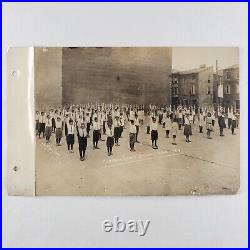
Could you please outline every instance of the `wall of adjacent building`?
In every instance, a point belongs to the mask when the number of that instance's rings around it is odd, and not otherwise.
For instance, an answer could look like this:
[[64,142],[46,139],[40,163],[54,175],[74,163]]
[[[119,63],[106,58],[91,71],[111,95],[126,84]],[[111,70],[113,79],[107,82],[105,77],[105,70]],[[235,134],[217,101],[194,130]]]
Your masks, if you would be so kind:
[[[202,106],[212,106],[213,104],[213,67],[208,67],[203,71],[199,72],[198,76],[199,90],[199,95],[198,93],[199,99],[199,105]],[[208,94],[208,87],[210,87],[210,94]],[[210,80],[210,82],[207,81]]]
[[171,48],[133,48],[129,47],[117,48],[94,48],[63,48],[62,58],[62,78],[63,92],[62,99],[64,104],[69,103],[85,103],[98,101],[107,103],[116,102],[114,103],[163,104],[170,104],[170,94],[169,84],[171,80],[170,76],[172,68],[172,52]]
[[[236,107],[236,102],[240,100],[239,85],[239,68],[229,68],[223,70],[223,91],[224,99],[223,97],[224,105],[225,107],[229,107],[231,106]],[[228,84],[230,87],[230,94],[227,94],[226,92],[226,88]],[[229,72],[231,76],[230,79],[227,79],[227,72]]]
[[36,109],[42,110],[47,110],[51,107],[60,106],[62,105],[62,48],[53,48],[51,47],[47,48],[43,48],[37,47],[34,51],[34,87],[35,103]]

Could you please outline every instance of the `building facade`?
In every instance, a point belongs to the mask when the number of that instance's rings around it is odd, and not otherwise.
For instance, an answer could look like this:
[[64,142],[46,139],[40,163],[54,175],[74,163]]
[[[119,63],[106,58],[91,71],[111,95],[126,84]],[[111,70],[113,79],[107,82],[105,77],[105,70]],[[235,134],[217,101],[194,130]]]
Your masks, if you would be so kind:
[[63,104],[70,103],[81,103],[98,102],[128,104],[142,104],[146,105],[151,104],[159,105],[170,104],[170,87],[172,64],[172,49],[168,47],[95,47],[90,48],[84,47],[78,47],[76,48],[63,48],[62,53],[62,96]]
[[170,88],[172,65],[172,48],[168,47],[66,47],[59,47],[55,48],[51,47],[44,48],[40,47],[35,47],[35,101],[37,109],[46,109],[50,107],[73,103],[75,104],[86,103],[93,103],[98,102],[128,104],[148,104],[161,105],[170,104]]
[[45,110],[51,107],[56,106],[62,106],[62,48],[56,47],[43,48],[41,47],[36,47],[34,50],[34,88],[35,108],[39,110]]
[[171,94],[172,104],[175,105],[180,105],[178,104],[189,106],[209,106],[213,105],[213,67],[206,67],[205,65],[201,65],[200,68],[184,71],[173,71],[172,76],[172,84],[171,88],[172,90]]
[[239,64],[223,69],[223,103],[225,108],[229,108],[232,107],[238,109],[240,109],[240,100],[239,81]]
[[213,75],[213,102],[215,107],[217,106],[221,106],[225,105],[223,103],[223,70],[217,70]]

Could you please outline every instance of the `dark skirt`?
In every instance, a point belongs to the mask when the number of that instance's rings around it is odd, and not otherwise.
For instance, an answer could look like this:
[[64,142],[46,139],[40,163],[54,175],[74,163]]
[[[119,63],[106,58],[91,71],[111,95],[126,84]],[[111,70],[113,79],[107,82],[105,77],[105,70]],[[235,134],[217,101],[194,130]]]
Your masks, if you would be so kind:
[[45,132],[45,123],[39,123],[39,132]]
[[87,123],[87,133],[89,133],[90,129],[91,123]]
[[212,123],[209,123],[206,125],[206,129],[210,131],[214,130],[213,129],[213,127]]
[[191,125],[187,125],[187,123],[184,128],[184,135],[186,136],[188,136],[192,135],[192,130]]
[[36,121],[35,127],[36,131],[39,131],[39,124],[40,126],[39,121]]
[[114,137],[107,137],[107,139],[106,143],[107,147],[113,147],[114,143]]
[[94,142],[99,141],[100,137],[100,131],[98,130],[94,130],[93,133],[93,141],[96,141]]
[[115,127],[114,130],[114,138],[117,138],[117,140],[120,136],[120,127]]
[[232,120],[231,126],[233,127],[231,128],[236,128],[236,120]]
[[68,134],[66,140],[67,138],[67,144],[69,145],[74,144],[74,134]]
[[57,139],[61,139],[63,135],[62,133],[62,129],[60,128],[56,128],[56,134],[55,134]]
[[65,122],[65,134],[67,137],[68,133],[67,122],[66,124]]
[[87,138],[86,137],[82,137],[78,136],[78,138],[79,150],[86,150],[87,144]]
[[151,133],[151,140],[158,140],[158,131],[156,130],[152,130]]
[[52,127],[50,126],[46,126],[45,129],[45,135],[46,137],[50,137],[52,133]]
[[123,132],[123,126],[120,126],[120,128],[119,132],[120,132],[119,136],[120,138]]
[[56,127],[55,118],[52,118],[52,127],[55,128]]
[[136,134],[134,133],[130,133],[129,135],[130,143],[135,143],[136,139]]

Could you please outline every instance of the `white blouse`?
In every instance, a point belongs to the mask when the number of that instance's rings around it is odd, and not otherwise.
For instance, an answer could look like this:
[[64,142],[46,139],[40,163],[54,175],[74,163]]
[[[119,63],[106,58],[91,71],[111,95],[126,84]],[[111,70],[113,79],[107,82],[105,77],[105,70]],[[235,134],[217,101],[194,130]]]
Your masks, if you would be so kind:
[[120,123],[118,119],[117,121],[115,118],[114,123],[114,127],[120,127]]
[[39,118],[39,123],[45,123],[46,116],[44,115],[40,115]]
[[190,121],[186,116],[185,118],[185,123],[186,125],[190,125]]
[[154,123],[153,121],[150,127],[152,131],[153,130],[157,130],[158,126],[157,122]]
[[106,130],[106,133],[107,137],[113,137],[114,135],[113,127],[109,128],[109,126]]
[[62,128],[62,121],[61,120],[59,121],[56,120],[55,124],[56,122],[56,128]]
[[46,118],[46,119],[45,123],[47,127],[51,127],[52,125],[52,119],[50,118]]
[[79,128],[78,130],[79,132],[79,134],[81,137],[85,137],[87,134],[87,132],[85,128]]
[[139,119],[137,117],[135,120],[135,125],[137,126],[141,125],[139,123]]
[[97,122],[93,122],[93,130],[100,130],[100,124]]
[[67,126],[68,130],[68,134],[74,134],[75,128],[76,127],[72,124],[73,125],[68,124]]
[[129,132],[132,133],[136,133],[136,126],[131,124],[130,125]]

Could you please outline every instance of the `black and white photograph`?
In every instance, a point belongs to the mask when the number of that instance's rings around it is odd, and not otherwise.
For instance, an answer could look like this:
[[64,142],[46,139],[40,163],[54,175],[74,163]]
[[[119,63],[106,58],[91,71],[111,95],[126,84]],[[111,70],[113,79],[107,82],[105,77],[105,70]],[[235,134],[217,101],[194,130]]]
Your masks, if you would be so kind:
[[36,195],[70,195],[125,196],[134,195],[153,196],[186,195],[229,194],[237,193],[240,185],[240,94],[239,51],[238,47],[34,47],[35,142],[36,146],[35,172],[36,176]]
[[2,204],[2,248],[244,248],[248,247],[248,69],[248,3],[240,2],[3,2],[2,7]]

